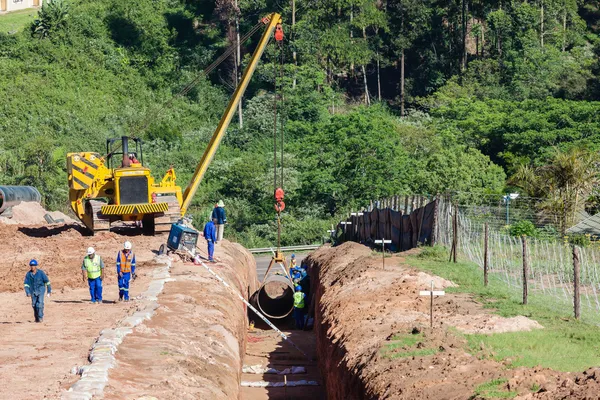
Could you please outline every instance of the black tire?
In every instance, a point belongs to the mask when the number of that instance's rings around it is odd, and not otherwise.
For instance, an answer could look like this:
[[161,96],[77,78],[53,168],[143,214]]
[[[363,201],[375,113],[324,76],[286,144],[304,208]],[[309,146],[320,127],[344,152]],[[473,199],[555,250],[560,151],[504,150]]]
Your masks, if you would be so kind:
[[150,236],[154,236],[155,232],[155,219],[153,214],[149,215],[145,215],[142,220],[142,231],[144,235]]

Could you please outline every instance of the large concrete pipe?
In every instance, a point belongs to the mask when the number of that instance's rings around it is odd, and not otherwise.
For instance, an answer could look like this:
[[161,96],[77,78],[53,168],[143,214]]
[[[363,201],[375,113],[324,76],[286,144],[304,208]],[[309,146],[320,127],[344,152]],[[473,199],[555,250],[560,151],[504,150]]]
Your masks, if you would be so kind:
[[269,275],[264,281],[260,288],[251,297],[251,303],[269,318],[278,319],[284,318],[292,312],[294,307],[294,289],[293,284],[288,277],[281,275]]
[[0,214],[8,208],[17,205],[22,202],[41,202],[41,196],[37,189],[31,186],[0,186]]

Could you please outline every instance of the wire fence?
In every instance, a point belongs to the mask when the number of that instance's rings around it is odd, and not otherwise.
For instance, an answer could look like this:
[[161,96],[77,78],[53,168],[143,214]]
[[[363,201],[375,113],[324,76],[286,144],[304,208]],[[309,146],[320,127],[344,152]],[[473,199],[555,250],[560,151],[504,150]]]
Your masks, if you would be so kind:
[[[454,214],[457,213],[457,239],[456,248],[459,256],[477,264],[483,269],[485,264],[485,223],[488,223],[488,257],[487,268],[490,278],[502,281],[513,291],[521,292],[526,281],[529,298],[534,302],[544,303],[567,315],[573,313],[575,304],[575,291],[574,254],[572,246],[557,238],[527,238],[527,250],[523,258],[523,238],[508,235],[493,217],[488,219],[481,214],[474,213],[472,208],[451,205],[448,201],[440,201],[438,210],[439,214],[437,229],[438,243],[450,247],[453,243],[453,228]],[[598,265],[600,261],[600,249],[593,247],[579,248],[579,265],[580,275],[579,284],[581,317],[589,322],[600,323],[600,273]],[[524,274],[524,258],[527,267]]]

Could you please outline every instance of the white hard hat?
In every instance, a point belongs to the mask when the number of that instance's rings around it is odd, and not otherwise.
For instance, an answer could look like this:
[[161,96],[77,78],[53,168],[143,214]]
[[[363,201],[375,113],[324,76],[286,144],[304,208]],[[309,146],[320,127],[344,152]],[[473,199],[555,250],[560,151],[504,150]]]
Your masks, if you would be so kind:
[[127,241],[124,244],[124,249],[129,250],[133,249],[132,248],[132,246],[131,242]]
[[91,255],[95,253],[95,249],[92,247],[88,247],[87,252],[88,255]]

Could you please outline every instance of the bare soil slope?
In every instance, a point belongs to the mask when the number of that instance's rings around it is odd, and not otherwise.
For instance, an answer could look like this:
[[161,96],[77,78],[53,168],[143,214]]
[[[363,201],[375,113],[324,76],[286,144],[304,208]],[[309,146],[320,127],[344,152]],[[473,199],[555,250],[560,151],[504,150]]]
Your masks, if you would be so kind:
[[[418,295],[420,290],[428,290],[433,280],[435,290],[442,290],[454,283],[415,270],[403,264],[401,255],[387,260],[383,271],[380,257],[373,257],[371,249],[355,243],[348,242],[338,247],[321,249],[312,254],[307,260],[312,270],[310,275],[317,279],[316,286],[317,307],[316,314],[316,328],[319,362],[324,375],[329,399],[467,399],[474,395],[474,390],[478,385],[502,377],[512,384],[512,389],[522,394],[530,392],[536,374],[557,375],[550,371],[507,371],[503,364],[490,360],[482,360],[466,352],[463,340],[453,333],[450,327],[469,332],[489,333],[543,328],[536,322],[525,318],[508,319],[492,315],[468,295],[449,293],[434,300],[434,329],[429,328],[430,298]],[[515,374],[521,374],[521,379],[509,381]]]

